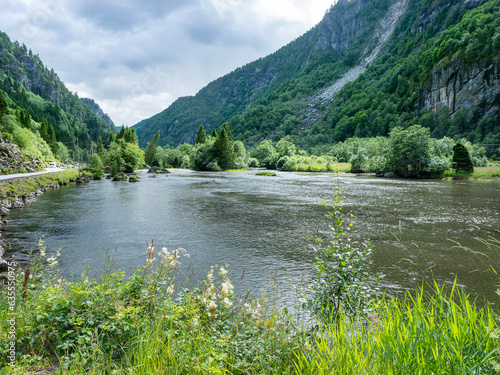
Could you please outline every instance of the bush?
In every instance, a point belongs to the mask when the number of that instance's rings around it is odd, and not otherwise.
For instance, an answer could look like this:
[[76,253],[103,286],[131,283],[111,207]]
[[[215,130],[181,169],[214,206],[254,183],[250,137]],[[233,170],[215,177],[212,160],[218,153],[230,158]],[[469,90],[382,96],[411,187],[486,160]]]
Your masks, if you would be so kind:
[[352,241],[348,233],[354,223],[352,214],[343,215],[342,210],[342,199],[340,187],[336,187],[333,200],[329,205],[326,201],[323,205],[332,209],[327,216],[331,222],[331,234],[329,239],[317,238],[313,247],[316,256],[317,272],[311,287],[312,293],[306,305],[323,323],[335,321],[343,314],[353,317],[361,314],[366,316],[371,308],[371,301],[375,289],[375,285],[378,281],[374,276],[368,273],[367,268],[372,250],[370,243],[366,241],[360,243]]

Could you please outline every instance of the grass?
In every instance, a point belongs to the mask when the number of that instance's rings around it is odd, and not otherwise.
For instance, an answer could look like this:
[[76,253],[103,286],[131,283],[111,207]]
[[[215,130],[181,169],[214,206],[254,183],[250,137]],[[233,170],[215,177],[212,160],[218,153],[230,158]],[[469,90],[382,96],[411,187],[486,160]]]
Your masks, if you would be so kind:
[[345,173],[350,171],[350,163],[328,162],[330,163],[299,163],[295,164],[285,170],[300,172],[338,172]]
[[30,193],[36,193],[40,186],[46,187],[55,184],[66,184],[75,180],[78,175],[78,169],[71,169],[52,174],[48,174],[35,177],[16,180],[4,183],[0,183],[0,199],[2,199],[16,195],[21,197],[30,195]]
[[475,167],[473,173],[471,174],[457,173],[452,170],[445,171],[443,178],[461,179],[484,180],[489,180],[500,179],[500,166],[493,166],[491,167]]
[[255,174],[258,176],[276,176],[278,175],[274,172],[266,171],[260,171]]
[[449,293],[436,284],[429,294],[422,289],[415,297],[407,293],[403,300],[391,299],[379,299],[376,310],[369,324],[357,324],[342,318],[339,323],[327,325],[321,328],[312,351],[297,354],[297,374],[304,374],[489,374],[494,373],[500,369],[498,362],[500,345],[498,325],[498,317],[489,306],[479,310],[464,292],[457,290],[455,284]]

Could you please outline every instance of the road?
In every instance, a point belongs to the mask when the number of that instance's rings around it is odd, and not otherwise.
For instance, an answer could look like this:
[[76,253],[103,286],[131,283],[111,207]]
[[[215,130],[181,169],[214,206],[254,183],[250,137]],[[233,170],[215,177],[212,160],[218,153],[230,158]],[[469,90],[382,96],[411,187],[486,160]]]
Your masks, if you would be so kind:
[[29,177],[35,177],[40,175],[54,173],[59,172],[65,170],[65,168],[56,167],[54,168],[48,168],[44,171],[39,172],[27,173],[12,174],[6,175],[0,175],[0,183],[8,182],[19,179]]

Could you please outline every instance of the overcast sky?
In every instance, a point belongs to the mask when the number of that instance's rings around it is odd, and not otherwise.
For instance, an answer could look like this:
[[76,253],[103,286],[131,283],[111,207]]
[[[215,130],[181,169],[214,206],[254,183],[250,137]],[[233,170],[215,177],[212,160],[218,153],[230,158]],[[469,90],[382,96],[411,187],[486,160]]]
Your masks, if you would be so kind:
[[70,90],[78,92],[79,97],[91,97],[109,114],[116,125],[132,125],[163,110],[180,96],[193,95],[210,82],[245,64],[270,54],[302,34],[318,23],[334,0],[1,0],[0,30],[8,34],[11,40],[26,44],[49,68],[53,68]]

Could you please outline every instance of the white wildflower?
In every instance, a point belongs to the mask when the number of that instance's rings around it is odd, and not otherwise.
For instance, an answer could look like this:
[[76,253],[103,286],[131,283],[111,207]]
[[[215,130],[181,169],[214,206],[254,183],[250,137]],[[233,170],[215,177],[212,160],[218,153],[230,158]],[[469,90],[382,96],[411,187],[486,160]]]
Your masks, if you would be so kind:
[[174,293],[174,287],[175,286],[171,285],[167,288],[167,291],[166,289],[167,294],[173,295]]
[[228,271],[223,267],[220,267],[219,273],[219,277],[222,278],[224,278],[227,274]]
[[226,297],[227,298],[224,298],[222,302],[225,308],[228,309],[233,305],[233,302],[231,301]]
[[496,328],[492,330],[489,335],[491,337],[489,338],[495,339],[499,339],[500,337],[500,331]]
[[209,283],[212,283],[214,279],[213,274],[213,270],[211,270],[207,275],[207,279]]
[[233,292],[233,286],[230,280],[228,279],[227,279],[222,283],[221,288],[221,297],[224,298],[232,294]]

